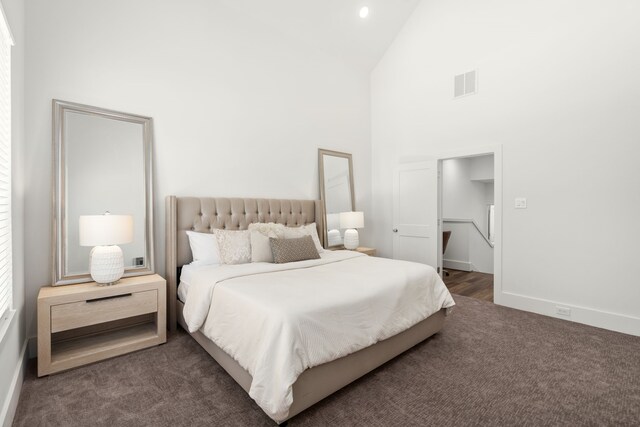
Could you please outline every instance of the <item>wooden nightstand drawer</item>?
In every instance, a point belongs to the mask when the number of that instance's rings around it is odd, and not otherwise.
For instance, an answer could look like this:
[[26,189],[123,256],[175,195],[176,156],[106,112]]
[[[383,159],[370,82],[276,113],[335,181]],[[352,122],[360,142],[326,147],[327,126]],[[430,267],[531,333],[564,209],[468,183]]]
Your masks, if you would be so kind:
[[51,333],[93,325],[144,314],[156,312],[158,308],[157,303],[157,290],[147,290],[149,291],[138,292],[101,298],[89,299],[89,300],[51,306]]

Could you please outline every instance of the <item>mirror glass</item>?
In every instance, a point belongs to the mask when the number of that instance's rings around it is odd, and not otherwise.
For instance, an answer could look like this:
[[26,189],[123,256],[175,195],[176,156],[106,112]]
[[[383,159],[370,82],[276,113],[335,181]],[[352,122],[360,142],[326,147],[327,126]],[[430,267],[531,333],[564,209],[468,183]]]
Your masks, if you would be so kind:
[[352,160],[351,154],[319,149],[319,175],[321,198],[324,202],[325,220],[325,247],[335,247],[343,245],[343,230],[340,229],[339,216],[341,212],[355,211],[353,183]]
[[89,274],[89,254],[92,248],[79,245],[79,216],[84,215],[115,214],[133,216],[134,241],[120,246],[124,254],[125,276],[153,273],[152,240],[150,207],[151,203],[150,179],[151,139],[151,119],[62,101],[54,101],[54,139],[56,151],[56,170],[55,207],[56,219],[54,284],[80,283],[91,280]]

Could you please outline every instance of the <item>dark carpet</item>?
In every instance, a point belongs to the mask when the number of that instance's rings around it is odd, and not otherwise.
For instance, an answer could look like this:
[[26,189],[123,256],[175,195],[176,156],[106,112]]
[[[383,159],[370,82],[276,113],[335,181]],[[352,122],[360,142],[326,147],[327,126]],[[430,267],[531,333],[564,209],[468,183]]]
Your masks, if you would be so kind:
[[[445,328],[438,334],[290,420],[289,426],[357,425],[376,426],[461,426],[472,425],[505,426],[528,425],[533,426],[640,425],[640,338],[502,307],[490,303],[454,295],[458,305],[446,321]],[[274,424],[233,380],[185,332],[178,332],[164,345],[37,380],[33,367],[24,384],[14,426],[266,426]]]

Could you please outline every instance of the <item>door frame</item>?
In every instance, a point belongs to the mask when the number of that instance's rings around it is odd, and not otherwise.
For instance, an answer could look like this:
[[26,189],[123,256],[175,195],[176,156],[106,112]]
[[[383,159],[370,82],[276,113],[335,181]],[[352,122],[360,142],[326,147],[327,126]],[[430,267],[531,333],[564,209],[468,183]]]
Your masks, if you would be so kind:
[[501,304],[502,296],[502,245],[503,241],[502,234],[503,229],[502,225],[503,209],[503,186],[502,145],[488,145],[490,146],[466,147],[440,152],[433,156],[437,161],[438,175],[438,219],[437,223],[438,227],[438,267],[441,275],[443,274],[442,233],[442,198],[443,194],[442,183],[442,161],[450,159],[475,157],[485,155],[494,155],[494,218],[495,224],[494,255],[494,278],[493,282],[494,304]]

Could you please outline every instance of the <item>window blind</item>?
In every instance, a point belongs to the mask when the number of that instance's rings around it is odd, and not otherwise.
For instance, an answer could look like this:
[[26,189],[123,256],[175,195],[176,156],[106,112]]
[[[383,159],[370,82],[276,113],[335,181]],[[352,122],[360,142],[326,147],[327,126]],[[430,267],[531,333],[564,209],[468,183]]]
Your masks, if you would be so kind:
[[4,318],[7,310],[11,309],[12,299],[12,244],[11,221],[11,47],[13,43],[4,12],[0,5],[0,319]]

